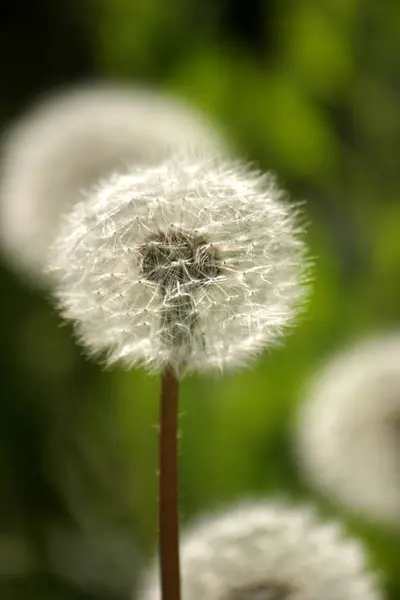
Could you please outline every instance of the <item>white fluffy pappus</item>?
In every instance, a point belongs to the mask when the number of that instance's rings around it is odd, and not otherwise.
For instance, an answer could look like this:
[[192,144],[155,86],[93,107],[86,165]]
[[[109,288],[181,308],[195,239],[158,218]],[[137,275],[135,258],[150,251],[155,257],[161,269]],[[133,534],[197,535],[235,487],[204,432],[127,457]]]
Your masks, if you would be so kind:
[[170,366],[177,372],[214,369],[241,365],[265,346],[273,344],[300,309],[307,288],[304,284],[307,262],[295,211],[285,200],[272,175],[249,170],[246,166],[220,158],[206,159],[178,155],[158,167],[132,169],[128,175],[114,175],[89,193],[86,202],[80,203],[68,217],[52,252],[51,269],[58,280],[54,294],[64,316],[75,321],[80,339],[92,353],[107,352],[107,364],[122,360],[127,365],[142,364],[155,371]]
[[296,447],[299,463],[309,481],[329,496],[370,520],[400,527],[400,332],[375,337],[362,341],[334,356],[320,371],[312,385],[301,407],[296,425]]
[[[283,503],[261,501],[257,503],[248,503],[228,512],[206,519],[188,529],[181,541],[182,600],[378,600],[382,598],[376,576],[369,571],[364,550],[360,543],[346,536],[339,523],[321,523],[312,508],[291,506]],[[157,562],[145,576],[136,597],[140,600],[160,600],[160,588]]]
[[207,119],[182,101],[148,89],[120,84],[92,82],[94,83],[65,89],[44,97],[12,124],[2,139],[0,170],[0,244],[6,257],[19,272],[46,284],[43,273],[49,245],[54,241],[61,216],[82,198],[81,191],[114,170],[122,170],[129,164],[156,164],[181,148],[212,150],[222,148],[225,144]]

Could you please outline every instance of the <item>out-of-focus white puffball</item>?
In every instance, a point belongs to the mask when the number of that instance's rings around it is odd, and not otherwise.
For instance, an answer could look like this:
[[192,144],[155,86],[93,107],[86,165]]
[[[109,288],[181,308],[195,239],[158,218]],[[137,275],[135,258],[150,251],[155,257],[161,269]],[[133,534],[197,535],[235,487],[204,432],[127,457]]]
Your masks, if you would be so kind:
[[[361,544],[347,536],[340,524],[320,522],[313,508],[291,506],[275,502],[259,502],[245,504],[227,512],[206,519],[188,530],[182,537],[181,550],[182,578],[182,600],[382,600],[376,576],[369,571],[365,554]],[[161,596],[158,569],[156,564],[144,578],[137,597],[141,600],[160,600]]]
[[0,168],[0,246],[13,266],[34,281],[48,283],[48,278],[43,271],[49,246],[56,236],[61,216],[82,198],[81,191],[116,170],[121,173],[127,164],[149,165],[156,164],[174,152],[184,150],[219,151],[226,147],[222,139],[205,117],[182,101],[153,91],[120,84],[93,83],[82,86],[65,89],[42,99],[6,130],[2,140]]
[[297,424],[296,446],[299,462],[308,480],[327,495],[370,520],[393,526],[400,526],[400,331],[363,341],[333,357],[317,375],[301,408]]

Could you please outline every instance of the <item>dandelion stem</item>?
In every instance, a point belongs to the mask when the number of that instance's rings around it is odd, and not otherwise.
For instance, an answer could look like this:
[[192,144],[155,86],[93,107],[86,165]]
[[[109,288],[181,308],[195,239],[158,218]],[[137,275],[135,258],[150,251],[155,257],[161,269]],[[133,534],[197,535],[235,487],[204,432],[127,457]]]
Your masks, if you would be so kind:
[[166,368],[162,375],[159,441],[159,547],[160,559],[162,600],[180,600],[179,533],[178,510],[178,482],[177,449],[178,411],[179,381],[170,369]]

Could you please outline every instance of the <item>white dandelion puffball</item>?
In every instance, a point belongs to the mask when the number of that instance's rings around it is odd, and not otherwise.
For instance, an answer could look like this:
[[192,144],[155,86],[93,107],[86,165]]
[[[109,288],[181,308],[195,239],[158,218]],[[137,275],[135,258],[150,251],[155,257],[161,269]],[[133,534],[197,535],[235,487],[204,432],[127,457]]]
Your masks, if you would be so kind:
[[[278,503],[259,502],[246,504],[223,514],[209,518],[188,530],[181,542],[182,600],[380,600],[382,596],[378,590],[377,577],[368,571],[366,557],[360,544],[354,540],[346,537],[338,523],[320,523],[312,509],[304,507],[292,507]],[[160,584],[157,562],[144,578],[137,597],[141,600],[160,600]]]
[[96,83],[67,89],[47,97],[33,107],[6,132],[3,140],[0,167],[0,243],[6,256],[19,271],[48,283],[42,276],[49,245],[54,241],[62,213],[80,200],[82,190],[114,170],[122,171],[127,164],[156,164],[181,148],[215,150],[224,146],[221,138],[203,116],[184,103],[154,91],[116,84]]
[[299,302],[305,296],[305,287],[301,285],[304,275],[304,245],[298,236],[295,213],[284,200],[271,175],[262,175],[236,163],[222,162],[222,158],[196,159],[179,155],[157,167],[133,169],[129,175],[113,176],[88,194],[87,201],[78,205],[68,217],[52,252],[53,258],[51,269],[59,282],[54,293],[65,317],[75,321],[79,337],[92,353],[106,351],[108,365],[120,359],[128,366],[138,363],[156,371],[168,366],[178,372],[224,368],[241,364],[266,345],[272,344],[298,311]]
[[400,333],[393,333],[362,342],[338,355],[323,368],[310,389],[308,397],[300,409],[300,414],[297,424],[297,449],[300,464],[309,480],[331,497],[373,521],[400,526]]

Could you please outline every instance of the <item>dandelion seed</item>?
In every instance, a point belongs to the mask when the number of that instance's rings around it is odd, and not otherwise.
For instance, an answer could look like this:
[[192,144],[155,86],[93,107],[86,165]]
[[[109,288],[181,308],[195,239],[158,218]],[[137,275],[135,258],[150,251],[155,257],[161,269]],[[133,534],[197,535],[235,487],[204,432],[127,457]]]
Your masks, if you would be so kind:
[[[321,523],[313,510],[306,507],[296,507],[278,503],[247,503],[228,512],[204,520],[188,529],[181,542],[182,573],[182,600],[345,600],[380,600],[382,596],[379,590],[376,576],[369,572],[364,551],[360,543],[346,536],[339,523]],[[146,574],[139,591],[139,600],[160,600],[156,566]]]
[[127,175],[114,175],[89,193],[86,202],[79,204],[68,217],[53,249],[51,269],[58,282],[55,294],[65,317],[75,320],[79,337],[92,353],[107,352],[107,364],[122,361],[127,365],[142,364],[155,371],[168,367],[180,374],[189,371],[202,371],[242,365],[266,346],[273,345],[300,310],[308,288],[303,285],[307,268],[307,261],[295,210],[290,207],[271,174],[264,175],[220,158],[205,159],[179,155],[157,167],[132,169]]
[[13,266],[31,276],[43,280],[43,268],[47,260],[48,247],[54,241],[62,214],[82,198],[82,190],[114,170],[122,171],[129,164],[156,164],[181,148],[187,148],[207,151],[220,149],[226,145],[205,118],[184,103],[149,90],[120,85],[95,84],[71,88],[45,98],[23,116],[7,133],[3,142],[0,185],[0,243]]
[[296,445],[300,464],[309,480],[326,493],[346,506],[371,520],[396,526],[400,526],[400,438],[399,434],[400,400],[400,336],[398,332],[363,341],[335,356],[318,374],[301,409],[297,424]]

